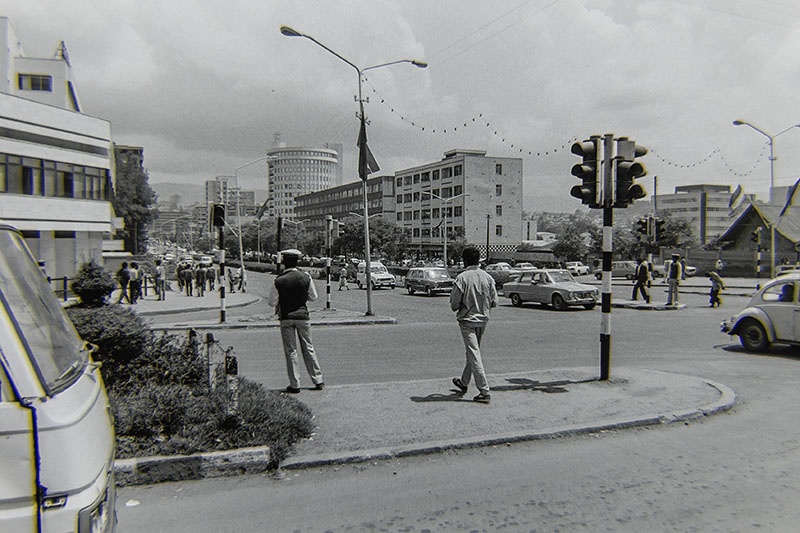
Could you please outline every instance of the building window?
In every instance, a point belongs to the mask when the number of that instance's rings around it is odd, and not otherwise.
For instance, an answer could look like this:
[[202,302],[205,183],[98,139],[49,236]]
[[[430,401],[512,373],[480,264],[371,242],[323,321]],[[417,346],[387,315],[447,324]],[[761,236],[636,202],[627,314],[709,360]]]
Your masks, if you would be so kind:
[[403,196],[402,194],[398,194],[396,198],[397,203],[403,203]]
[[413,213],[413,220],[419,220],[420,218],[420,211],[418,210],[414,210]]
[[52,92],[52,77],[48,75],[24,74],[18,74],[18,87],[20,90],[43,91]]
[[406,203],[410,203],[412,200],[412,194],[410,193],[406,193],[404,197],[404,199]]
[[413,183],[416,184],[420,182],[420,176],[421,175],[417,174],[413,176]]
[[421,181],[424,182],[429,182],[430,180],[430,172],[423,172],[421,175]]
[[455,165],[453,168],[453,174],[454,176],[458,176],[462,175],[462,165]]
[[418,191],[413,193],[413,201],[418,202],[416,201],[420,201],[420,192]]
[[450,187],[446,187],[441,189],[441,197],[446,199],[451,197],[452,195],[452,190]]
[[502,184],[497,184],[495,190],[496,188],[496,196],[502,196]]
[[499,237],[502,236],[503,232],[502,229],[503,229],[502,225],[496,225],[495,230],[495,235]]
[[496,216],[502,216],[502,205],[496,205]]
[[446,168],[442,169],[442,177],[443,179],[447,178],[451,178],[453,174],[453,170],[451,166]]
[[440,171],[438,170],[433,170],[432,173],[432,179],[434,180],[438,180],[440,176]]
[[400,187],[401,186],[403,185],[403,179],[402,177],[398,177],[396,180],[396,186]]
[[398,221],[402,221],[403,219],[403,213],[399,212],[397,212],[396,215],[396,220]]
[[495,169],[495,171],[496,175],[502,175],[503,171],[502,164],[496,164]]
[[404,177],[404,185],[408,186],[412,184],[412,176],[408,176]]
[[420,228],[413,228],[413,237],[419,237],[420,235]]
[[459,185],[453,187],[453,195],[456,196],[460,195],[463,191],[463,187]]
[[432,216],[432,218],[437,219],[439,218],[439,210],[438,208],[434,208],[431,210]]
[[454,206],[453,211],[455,217],[459,217],[462,216],[463,210],[462,206]]

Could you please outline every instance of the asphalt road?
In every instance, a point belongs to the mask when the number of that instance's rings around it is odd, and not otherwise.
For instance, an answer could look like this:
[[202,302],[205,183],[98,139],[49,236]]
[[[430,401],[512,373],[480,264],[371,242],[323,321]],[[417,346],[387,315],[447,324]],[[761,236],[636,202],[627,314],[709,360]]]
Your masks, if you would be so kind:
[[[723,383],[737,391],[738,404],[731,412],[689,424],[641,429],[341,467],[288,472],[283,480],[267,476],[250,476],[122,489],[119,496],[120,531],[481,531],[499,529],[514,531],[795,531],[800,511],[795,503],[800,485],[800,427],[797,416],[800,351],[781,347],[765,355],[746,354],[717,327],[721,319],[744,306],[745,297],[726,297],[722,309],[708,309],[705,295],[683,295],[688,308],[678,311],[640,311],[615,308],[612,313],[612,367],[629,366],[697,375]],[[314,335],[327,381],[336,384],[453,376],[463,363],[459,335],[445,297],[410,296],[397,290],[374,292],[374,312],[398,317],[399,325],[314,329]],[[517,309],[502,301],[486,333],[484,348],[488,373],[597,364],[599,349],[600,310],[558,312],[533,306]],[[277,330],[220,332],[221,343],[235,345],[242,374],[279,389],[286,385]],[[334,293],[335,306],[357,310],[364,301],[364,291]],[[630,285],[615,287],[616,296],[629,298]]]

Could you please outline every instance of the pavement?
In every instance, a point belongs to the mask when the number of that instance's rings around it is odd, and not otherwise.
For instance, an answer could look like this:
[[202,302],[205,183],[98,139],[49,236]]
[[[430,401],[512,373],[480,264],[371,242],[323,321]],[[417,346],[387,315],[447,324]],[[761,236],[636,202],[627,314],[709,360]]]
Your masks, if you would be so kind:
[[[562,368],[510,374],[489,374],[493,400],[488,405],[473,402],[474,384],[464,396],[452,385],[450,378],[351,385],[328,384],[322,392],[305,388],[295,397],[313,410],[317,427],[314,436],[297,444],[292,454],[280,464],[283,470],[362,462],[460,449],[681,422],[685,423],[728,410],[736,404],[736,394],[729,387],[698,376],[616,367],[608,381],[599,381],[597,368]],[[244,449],[183,456],[138,458],[116,461],[115,472],[119,485],[143,484],[268,471],[269,449],[264,446]],[[219,308],[217,293],[193,298],[169,293],[165,302],[147,296],[133,307],[141,316]],[[311,321],[318,325],[357,324],[392,324],[396,319],[336,309],[313,311]],[[277,321],[272,316],[254,315],[220,324],[218,320],[161,326],[156,329],[199,329],[277,327]],[[237,292],[226,297],[226,308],[253,303],[261,299],[255,295]],[[733,289],[751,293],[755,286],[755,282],[729,285]]]

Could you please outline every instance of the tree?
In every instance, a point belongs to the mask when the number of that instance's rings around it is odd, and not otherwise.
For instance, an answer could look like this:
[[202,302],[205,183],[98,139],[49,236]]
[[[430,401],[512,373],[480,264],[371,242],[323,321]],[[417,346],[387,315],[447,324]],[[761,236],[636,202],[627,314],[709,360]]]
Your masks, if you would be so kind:
[[574,226],[569,226],[561,235],[558,241],[553,247],[553,253],[558,258],[567,261],[572,261],[581,260],[586,256],[587,248],[581,235]]
[[150,186],[148,174],[134,158],[122,158],[117,161],[116,184],[112,204],[117,215],[123,218],[126,227],[120,233],[124,239],[125,249],[135,254],[142,253],[146,249],[147,229],[153,217],[151,209],[156,200],[156,194]]
[[690,222],[686,219],[673,217],[670,213],[662,212],[657,215],[664,220],[663,230],[658,237],[658,245],[663,247],[672,248],[686,248],[696,245],[696,239],[694,235],[694,230]]

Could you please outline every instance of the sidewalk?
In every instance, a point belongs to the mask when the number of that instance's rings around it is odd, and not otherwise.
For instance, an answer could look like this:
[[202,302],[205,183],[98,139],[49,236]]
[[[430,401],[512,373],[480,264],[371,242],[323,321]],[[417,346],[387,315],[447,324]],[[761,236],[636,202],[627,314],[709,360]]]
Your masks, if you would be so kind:
[[[305,388],[295,397],[313,410],[318,427],[313,437],[298,444],[294,452],[282,464],[283,469],[298,469],[433,453],[449,450],[542,439],[690,420],[722,412],[734,406],[737,395],[726,386],[699,377],[629,368],[613,368],[611,380],[604,382],[597,381],[597,368],[568,368],[510,374],[489,374],[493,402],[486,406],[470,400],[477,392],[472,385],[466,395],[459,394],[448,378],[352,385],[329,384],[322,392]],[[116,461],[115,470],[119,485],[143,484],[267,471],[270,455],[267,446],[184,456],[142,458]],[[139,314],[167,313],[218,305],[218,294],[193,298],[169,293],[165,302],[159,302],[151,296],[133,306]],[[320,309],[312,312],[312,324],[359,324],[396,323],[392,317],[368,317],[352,311]],[[239,317],[232,323],[210,322],[161,326],[156,329],[277,327],[278,323],[271,315]],[[250,304],[258,300],[257,296],[236,292],[225,306]]]

